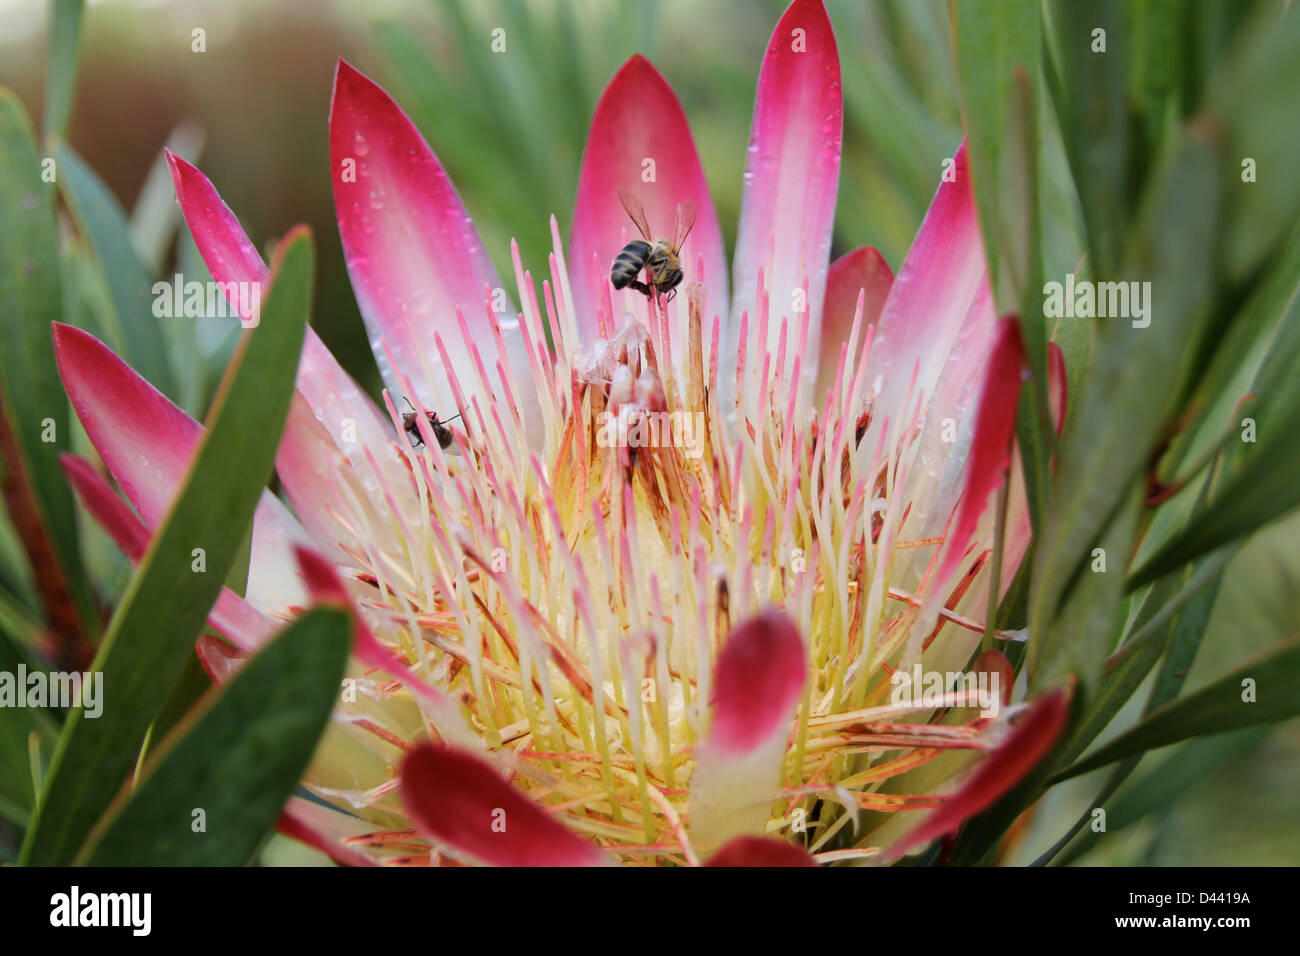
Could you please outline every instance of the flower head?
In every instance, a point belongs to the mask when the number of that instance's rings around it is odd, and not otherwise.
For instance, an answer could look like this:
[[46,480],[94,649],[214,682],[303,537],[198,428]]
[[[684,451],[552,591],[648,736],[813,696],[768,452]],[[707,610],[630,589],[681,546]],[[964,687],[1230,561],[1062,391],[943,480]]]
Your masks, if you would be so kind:
[[[538,282],[513,250],[515,308],[436,155],[389,96],[347,63],[338,64],[330,115],[330,157],[338,222],[350,275],[387,389],[377,408],[310,331],[276,468],[292,511],[268,492],[257,513],[247,598],[224,592],[210,621],[232,644],[201,640],[200,655],[219,681],[313,598],[343,598],[354,608],[357,633],[351,682],[304,784],[336,809],[294,800],[282,828],[348,862],[437,862],[445,856],[497,863],[807,862],[882,857],[949,830],[1009,786],[1049,745],[1065,714],[1056,694],[1011,723],[1008,679],[991,713],[975,714],[973,690],[944,686],[939,699],[897,698],[895,673],[967,671],[1010,677],[997,650],[979,655],[989,597],[1002,594],[1026,549],[1029,522],[1009,458],[1022,363],[1017,324],[994,316],[963,149],[896,277],[870,248],[828,261],[840,163],[841,95],[836,41],[820,1],[795,0],[776,27],[760,72],[730,296],[720,228],[683,111],[665,79],[639,56],[614,76],[593,117],[567,247],[553,218],[554,250]],[[132,556],[140,554],[180,484],[201,429],[89,335],[62,326],[55,332],[60,368],[78,416],[138,517],[91,470],[72,460],[68,472],[84,501]],[[267,268],[210,182],[193,166],[170,156],[178,200],[216,281],[261,283]],[[608,264],[637,233],[618,197],[636,195],[652,230],[668,231],[678,204],[695,203],[696,224],[678,253],[685,278],[675,297],[612,289]],[[987,504],[1010,473],[1000,580],[990,583],[996,510]],[[941,788],[986,751],[989,755],[954,797]],[[917,821],[889,824],[889,814],[940,809],[898,843]]]

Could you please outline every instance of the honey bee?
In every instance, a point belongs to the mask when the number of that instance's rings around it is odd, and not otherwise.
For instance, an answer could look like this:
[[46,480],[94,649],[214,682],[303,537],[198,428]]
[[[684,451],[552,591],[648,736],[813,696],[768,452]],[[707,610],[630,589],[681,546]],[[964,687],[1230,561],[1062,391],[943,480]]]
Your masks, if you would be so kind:
[[[656,295],[668,293],[670,301],[683,277],[679,253],[693,226],[696,215],[695,202],[687,200],[677,205],[672,240],[652,240],[643,205],[627,190],[619,190],[620,202],[642,236],[629,242],[618,254],[612,264],[610,278],[615,290],[630,287],[653,299]],[[650,280],[649,286],[636,278],[643,268],[649,270]]]
[[[446,420],[440,420],[437,414],[430,412],[427,419],[430,429],[433,433],[440,447],[444,450],[448,449],[453,443],[453,436],[451,431],[446,424],[461,417],[460,413]],[[418,448],[423,446],[424,442],[420,434],[418,424],[419,414],[413,409],[402,416],[403,430],[408,435],[413,447]],[[406,400],[409,407],[410,402]]]

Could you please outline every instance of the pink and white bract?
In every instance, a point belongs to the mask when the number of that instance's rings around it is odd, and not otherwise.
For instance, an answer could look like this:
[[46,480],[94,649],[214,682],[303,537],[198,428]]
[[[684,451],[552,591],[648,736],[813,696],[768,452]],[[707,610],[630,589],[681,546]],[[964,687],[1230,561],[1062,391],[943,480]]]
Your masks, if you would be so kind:
[[[314,598],[347,600],[358,629],[350,681],[304,784],[336,809],[294,799],[281,828],[346,863],[651,864],[776,865],[886,859],[949,832],[1004,791],[1050,748],[1066,717],[1065,690],[979,718],[968,692],[945,695],[946,719],[930,722],[935,705],[891,698],[893,670],[1010,672],[996,650],[978,657],[990,591],[1005,591],[1025,551],[1030,530],[1011,443],[1023,359],[1016,323],[994,315],[963,148],[896,276],[871,248],[828,261],[841,155],[841,85],[836,41],[820,0],[795,0],[774,29],[759,77],[730,297],[721,231],[683,110],[665,79],[643,57],[632,57],[612,79],[593,117],[567,247],[553,218],[554,249],[539,280],[514,256],[515,308],[435,154],[391,98],[347,63],[338,64],[329,118],[337,218],[351,278],[387,388],[384,407],[374,406],[309,329],[277,468],[290,507],[266,492],[256,516],[247,598],[224,592],[209,621],[231,644],[204,639],[199,652],[218,682]],[[58,364],[76,412],[134,513],[88,462],[65,462],[83,502],[135,560],[178,491],[201,429],[90,335],[56,327]],[[608,264],[635,232],[617,198],[620,188],[641,198],[653,230],[668,229],[678,202],[694,201],[699,218],[681,254],[685,279],[672,301],[611,289]],[[263,282],[267,267],[211,184],[195,167],[170,155],[178,202],[216,281]],[[422,413],[463,414],[445,452],[422,421],[420,446],[402,433],[404,399]],[[1010,474],[1001,580],[990,587],[996,490]],[[1054,355],[1054,413],[1063,414],[1064,382]]]

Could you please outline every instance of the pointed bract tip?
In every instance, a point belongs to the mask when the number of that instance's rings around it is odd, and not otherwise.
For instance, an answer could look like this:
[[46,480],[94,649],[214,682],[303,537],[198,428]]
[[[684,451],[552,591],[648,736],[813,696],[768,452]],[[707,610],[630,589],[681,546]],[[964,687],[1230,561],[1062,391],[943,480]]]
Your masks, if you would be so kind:
[[[807,17],[812,19],[810,25],[829,30],[833,36],[833,29],[827,8],[823,0],[793,0],[783,13],[778,23],[777,30],[792,26],[791,21]],[[778,38],[775,31],[771,42],[777,42]],[[796,22],[793,26],[799,26]]]
[[191,163],[182,157],[174,153],[170,150],[164,147],[164,152],[173,176],[173,180],[179,184],[181,177],[199,173],[198,169]]
[[340,78],[364,77],[364,75],[345,59],[341,57],[336,62],[334,81],[337,84]]
[[642,54],[636,53],[631,56],[623,63],[615,74],[616,77],[627,74],[642,73],[661,79],[662,75],[652,61]]
[[378,86],[346,60],[340,57],[337,61],[331,88],[329,116],[332,120],[341,90],[345,91],[350,95],[357,89],[367,85]]
[[51,332],[56,361],[62,378],[64,360],[69,352],[88,348],[109,351],[106,345],[91,334],[75,326],[56,321],[51,323]]

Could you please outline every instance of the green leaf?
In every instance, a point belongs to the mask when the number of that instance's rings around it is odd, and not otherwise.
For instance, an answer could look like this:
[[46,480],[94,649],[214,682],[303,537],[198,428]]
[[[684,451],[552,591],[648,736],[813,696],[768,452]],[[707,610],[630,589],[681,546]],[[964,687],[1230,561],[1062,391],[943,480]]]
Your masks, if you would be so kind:
[[[1113,835],[1154,812],[1167,813],[1187,790],[1231,760],[1237,758],[1262,743],[1270,728],[1252,727],[1238,731],[1191,741],[1130,786],[1107,809],[1105,833]],[[1067,865],[1085,854],[1101,837],[1101,833],[1086,828],[1077,839],[1070,840],[1083,826],[1078,826],[1053,850],[1058,851],[1068,845],[1068,850],[1057,865]],[[1095,808],[1106,802],[1128,775],[1116,774],[1116,783],[1091,803]],[[1134,757],[1120,766],[1136,766],[1140,758]],[[1092,819],[1091,808],[1083,818],[1084,825]]]
[[[1106,650],[1116,627],[1123,584],[1118,568],[1102,574],[1089,571],[1071,594],[1057,631],[1050,634],[1045,666],[1054,671],[1078,673],[1084,680],[1069,732],[1023,783],[963,829],[951,859],[954,864],[980,863],[1017,817],[1035,802],[1054,781],[1053,770],[1072,759],[1105,728],[1137,689],[1163,653],[1168,656],[1147,710],[1158,705],[1156,693],[1175,695],[1203,633],[1227,553],[1206,560],[1209,567],[1189,573],[1194,579],[1183,586],[1181,580],[1162,581],[1135,612],[1124,651],[1109,658],[1110,669],[1099,677],[1097,656]],[[1107,554],[1127,554],[1127,546],[1115,552],[1116,543],[1131,542],[1136,501],[1132,501],[1107,533],[1115,539],[1107,546]],[[1037,862],[1047,863],[1087,820],[1086,816]],[[1215,586],[1206,590],[1203,586],[1212,577]],[[1098,802],[1109,797],[1113,787],[1098,798]],[[1121,783],[1125,774],[1116,777],[1114,787]]]
[[[1052,90],[1084,218],[1092,272],[1107,279],[1115,275],[1122,261],[1130,207],[1137,190],[1130,177],[1133,160],[1127,109],[1128,38],[1125,17],[1126,5],[1120,0],[1102,0],[1084,5],[1070,0],[1049,0],[1046,9],[1051,28],[1047,31],[1052,58],[1058,68]],[[1105,52],[1093,50],[1104,39]],[[1104,37],[1096,36],[1095,31],[1104,30]]]
[[[1226,473],[1210,507],[1134,572],[1131,586],[1140,586],[1206,553],[1245,536],[1300,505],[1300,445],[1294,438],[1300,431],[1300,277],[1296,278],[1282,319],[1253,385],[1252,398],[1241,406],[1229,440]],[[1248,420],[1253,422],[1253,442],[1242,441]]]
[[112,193],[83,160],[64,143],[56,151],[63,192],[82,232],[98,259],[107,283],[125,348],[124,358],[159,390],[174,398],[176,390],[166,353],[160,324],[152,309],[152,282],[148,271],[135,250],[124,211]]
[[[57,736],[57,725],[42,708],[7,707],[0,722],[0,816],[8,816],[22,826],[36,803],[30,764],[30,738],[35,733],[46,758],[49,754],[49,746]],[[46,669],[17,642],[11,639],[7,629],[0,628],[0,673],[16,676],[20,663],[30,672]],[[26,688],[19,687],[16,692],[23,695]],[[4,813],[6,807],[12,812]]]
[[1130,494],[1128,502],[1098,542],[1100,554],[1087,558],[1088,564],[1060,613],[1047,630],[1031,630],[1029,653],[1031,694],[1060,680],[1067,674],[1075,674],[1081,684],[1076,691],[1076,712],[1092,706],[1100,682],[1103,664],[1117,643],[1122,623],[1120,612],[1124,589],[1124,573],[1122,562],[1131,549],[1139,506],[1139,494]]
[[[1293,637],[1246,663],[1203,689],[1160,707],[1135,726],[1086,757],[1054,775],[1053,782],[1059,782],[1127,757],[1193,737],[1222,733],[1245,727],[1282,720],[1300,714],[1300,695],[1295,689],[1300,683],[1300,637]],[[1255,700],[1243,700],[1247,680],[1253,681]]]
[[[1217,239],[1219,169],[1210,146],[1190,136],[1177,147],[1153,188],[1153,198],[1145,207],[1128,281],[1150,281],[1149,326],[1137,327],[1123,317],[1100,321],[1089,380],[1061,455],[1052,499],[1036,552],[1029,610],[1030,634],[1046,634],[1072,584],[1082,572],[1085,556],[1116,514],[1122,500],[1137,483],[1160,440],[1162,425],[1172,410],[1166,407],[1183,377],[1190,343],[1196,340],[1208,321],[1212,297],[1213,258]],[[1044,649],[1044,641],[1031,641],[1028,651],[1031,676]],[[1111,557],[1127,560],[1127,550]]]
[[[38,818],[29,831],[22,858],[27,864],[54,865],[68,862],[130,773],[145,733],[172,688],[243,541],[259,497],[267,481],[290,402],[308,314],[313,269],[310,233],[299,227],[278,245],[259,326],[246,331],[214,405],[208,429],[195,454],[184,486],[153,541],[116,612],[92,668],[102,672],[107,711],[99,720],[86,721],[79,709],[70,714],[48,775]],[[206,573],[191,572],[191,550],[200,545],[206,550]]]
[[[267,647],[250,660],[226,687],[213,689],[195,713],[167,738],[147,764],[133,793],[124,791],[96,827],[78,859],[91,865],[132,866],[236,866],[248,863],[278,817],[307,766],[336,701],[350,646],[350,621],[345,609],[323,607],[310,610],[285,628]],[[206,831],[194,833],[194,809],[204,811]]]
[[84,0],[53,0],[50,36],[44,124],[44,133],[47,140],[53,137],[61,138],[66,135],[73,105],[79,62],[80,27]]
[[[1018,67],[1026,77],[1034,77],[1041,48],[1039,4],[1036,0],[969,0],[952,6],[957,62],[961,88],[968,157],[989,272],[999,314],[1018,312],[1023,295],[1037,204],[1032,186],[1036,177],[1035,153],[1029,153],[1027,170],[1014,167],[1026,157],[1011,158],[1025,148],[1025,130],[1019,128],[1026,113],[1032,122],[1035,106],[1035,83],[1025,82],[1030,102],[1024,105],[1014,76]],[[1029,174],[1019,179],[1011,178],[1017,171]]]
[[42,181],[42,167],[27,114],[13,92],[0,88],[0,355],[0,412],[6,419],[0,426],[0,457],[5,458],[6,480],[25,484],[17,493],[26,499],[18,514],[10,501],[10,513],[33,565],[34,577],[46,608],[47,623],[61,635],[74,636],[94,622],[93,603],[79,559],[78,534],[72,498],[56,459],[59,453],[71,450],[67,400],[56,372],[50,325],[61,317],[61,287],[55,215],[55,186]]
[[1151,643],[1159,645],[1170,621],[1207,586],[1217,587],[1216,583],[1230,559],[1235,555],[1237,548],[1233,545],[1207,556],[1192,567],[1186,574],[1162,579],[1159,590],[1158,604],[1154,605],[1154,612],[1148,618],[1144,615],[1136,622],[1131,634],[1111,661],[1116,665],[1133,656],[1145,656]]
[[1128,6],[1132,54],[1128,65],[1131,100],[1136,116],[1135,136],[1141,133],[1143,152],[1154,153],[1164,137],[1188,109],[1195,94],[1187,84],[1191,51],[1186,40],[1190,19],[1195,7],[1180,0],[1132,0]]
[[[1190,741],[1136,782],[1122,794],[1108,814],[1108,825],[1113,832],[1128,826],[1150,813],[1159,811],[1166,812],[1195,783],[1231,760],[1239,758],[1264,742],[1272,727],[1254,726],[1236,731]],[[1071,859],[1077,854],[1071,850]]]
[[[142,755],[147,757],[154,745],[165,738],[194,708],[213,684],[197,654],[197,649],[191,649],[181,673],[148,732],[148,741],[142,751]],[[252,534],[246,533],[226,578],[225,586],[238,595],[245,596],[251,552]],[[209,629],[205,633],[211,634],[218,639],[222,639]]]
[[1241,443],[1240,408],[1244,395],[1271,392],[1276,382],[1262,382],[1257,376],[1266,363],[1282,367],[1299,347],[1286,317],[1295,309],[1300,289],[1300,228],[1296,229],[1265,277],[1259,281],[1215,347],[1213,357],[1197,379],[1188,404],[1198,416],[1174,440],[1160,462],[1161,479],[1186,483],[1221,452]]
[[1040,299],[1042,265],[1039,204],[1038,63],[1041,50],[1040,4],[1034,0],[1003,1],[975,0],[951,6],[971,174],[997,312],[1018,315],[1031,371],[1031,387],[1022,390],[1017,428],[1031,519],[1037,528],[1046,508],[1050,477],[1049,464],[1054,437],[1048,406],[1046,379],[1046,331]]
[[[1214,124],[1222,130],[1225,186],[1225,267],[1229,280],[1247,280],[1261,261],[1274,252],[1300,215],[1300,183],[1294,173],[1296,147],[1295,124],[1295,90],[1300,87],[1300,11],[1289,7],[1281,18],[1275,5],[1262,4],[1234,44],[1233,50],[1215,74],[1207,98]],[[1243,181],[1243,161],[1255,161],[1254,182]]]
[[[1070,762],[1100,733],[1142,682],[1157,657],[1164,654],[1164,661],[1143,712],[1145,716],[1176,697],[1183,685],[1204,635],[1223,575],[1221,566],[1208,585],[1199,591],[1183,610],[1167,623],[1165,640],[1145,642],[1139,653],[1125,657],[1120,666],[1123,672],[1116,675],[1104,690],[1112,691],[1111,700],[1085,717],[1062,752],[1057,764]],[[1068,832],[1034,863],[1043,866],[1055,857],[1091,819],[1093,808],[1103,805],[1127,779],[1141,761],[1141,754],[1124,759],[1112,772],[1102,790]],[[1174,581],[1161,581],[1148,596],[1148,602],[1159,608],[1175,585]]]
[[187,656],[182,670],[165,701],[149,729],[147,740],[141,752],[143,758],[147,759],[154,751],[159,742],[163,739],[192,712],[212,686],[212,681],[203,666],[194,648]]
[[[1225,549],[1179,575],[1172,575],[1158,581],[1146,591],[1131,618],[1120,650],[1108,659],[1099,692],[1083,709],[1066,743],[1060,750],[1060,765],[1073,760],[1106,728],[1144,681],[1151,669],[1162,656],[1166,658],[1162,674],[1167,674],[1172,661],[1181,666],[1182,649],[1188,647],[1194,652],[1204,632],[1225,567],[1235,549]],[[1148,701],[1148,711],[1176,695],[1181,679],[1175,685],[1163,676]],[[1203,482],[1194,506],[1191,520],[1204,511],[1211,495],[1218,472],[1212,472]]]

